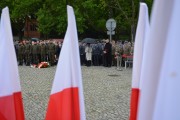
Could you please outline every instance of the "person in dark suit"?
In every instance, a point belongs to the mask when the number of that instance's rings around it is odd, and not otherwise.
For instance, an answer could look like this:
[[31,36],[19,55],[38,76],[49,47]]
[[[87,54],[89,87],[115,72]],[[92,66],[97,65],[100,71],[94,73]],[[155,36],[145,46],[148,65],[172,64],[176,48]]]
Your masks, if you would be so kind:
[[110,40],[106,40],[106,43],[104,47],[104,55],[106,63],[105,61],[105,67],[111,67],[112,63],[112,46],[110,42],[108,41]]
[[80,57],[81,65],[85,64],[85,45],[82,44],[84,43],[79,43],[79,45]]

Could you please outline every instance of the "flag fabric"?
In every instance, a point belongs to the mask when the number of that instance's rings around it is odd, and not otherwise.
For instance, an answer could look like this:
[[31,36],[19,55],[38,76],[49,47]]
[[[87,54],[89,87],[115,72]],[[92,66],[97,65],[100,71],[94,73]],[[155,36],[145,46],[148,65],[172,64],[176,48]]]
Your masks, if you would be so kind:
[[169,31],[169,27],[171,18],[173,5],[175,0],[170,0],[172,1],[166,0],[156,0],[154,2],[151,19],[150,27],[149,31],[148,36],[145,41],[143,55],[143,59],[141,71],[140,86],[141,91],[140,92],[139,102],[138,111],[138,120],[152,120],[154,111],[155,101],[158,86],[159,82],[159,78],[162,64],[163,57],[165,46],[167,40],[167,36]]
[[178,54],[180,50],[180,42],[179,38],[180,30],[179,32],[180,24],[180,13],[179,15],[180,7],[180,1],[178,0],[172,0],[173,4],[171,15],[171,19],[169,22],[168,32],[167,35],[166,39],[166,43],[163,60],[162,63],[161,72],[158,85],[156,98],[155,103],[153,118],[153,120],[180,120],[180,113],[179,115],[180,107],[180,93],[179,95],[180,87],[180,62],[179,64],[180,58],[180,54]]
[[20,82],[18,72],[17,60],[16,58],[15,51],[13,43],[12,33],[9,14],[9,10],[7,7],[2,10],[0,25],[0,120],[24,120],[24,113],[22,99],[20,84]]
[[85,115],[84,100],[82,82],[81,70],[80,63],[79,52],[78,41],[76,23],[73,9],[71,6],[67,6],[68,18],[68,25],[66,33],[61,52],[60,56],[60,60],[58,63],[56,72],[50,97],[50,98],[46,115],[46,120],[84,120],[86,119]]
[[139,17],[138,22],[136,33],[134,51],[133,68],[132,86],[131,95],[130,112],[130,120],[135,120],[137,119],[137,115],[138,103],[139,95],[140,87],[139,89],[140,79],[141,71],[141,67],[143,56],[143,48],[145,40],[145,38],[148,32],[149,27],[149,23],[148,8],[146,4],[144,3],[140,3]]

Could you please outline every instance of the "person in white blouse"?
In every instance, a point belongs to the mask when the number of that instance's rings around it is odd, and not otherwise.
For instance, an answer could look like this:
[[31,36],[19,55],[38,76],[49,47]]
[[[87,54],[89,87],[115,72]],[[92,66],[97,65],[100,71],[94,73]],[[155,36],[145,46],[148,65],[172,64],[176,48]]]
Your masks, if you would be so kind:
[[90,43],[87,43],[86,48],[85,46],[86,59],[87,60],[86,64],[88,67],[91,66],[92,56],[92,46],[91,48]]

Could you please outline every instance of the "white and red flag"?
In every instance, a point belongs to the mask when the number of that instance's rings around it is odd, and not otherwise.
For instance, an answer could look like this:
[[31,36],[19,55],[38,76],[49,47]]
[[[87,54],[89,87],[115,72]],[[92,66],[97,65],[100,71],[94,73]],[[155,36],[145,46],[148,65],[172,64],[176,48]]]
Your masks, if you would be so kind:
[[163,57],[161,71],[160,76],[158,82],[158,86],[156,94],[154,111],[153,116],[153,120],[180,120],[180,92],[179,94],[180,88],[180,62],[179,64],[180,58],[180,53],[179,55],[180,47],[180,42],[179,38],[180,32],[179,27],[180,29],[180,13],[179,15],[180,9],[180,1],[178,0],[172,0],[173,6],[171,10],[171,17],[169,23],[164,25],[168,25],[168,31],[166,39],[165,50],[163,54],[164,55]]
[[137,113],[138,105],[139,95],[140,87],[139,89],[140,84],[141,68],[143,57],[143,49],[146,35],[147,35],[149,28],[149,21],[148,8],[146,4],[144,3],[140,3],[139,17],[138,22],[136,33],[135,41],[134,52],[133,69],[132,86],[131,95],[130,112],[130,120],[136,120],[137,118]]
[[[157,90],[159,89],[160,80],[159,82],[160,75],[162,68],[162,64],[165,47],[167,45],[167,41],[168,35],[170,31],[169,27],[171,26],[172,16],[174,14],[173,9],[174,9],[175,1],[179,4],[176,5],[179,6],[180,5],[177,1],[179,0],[155,0],[154,2],[151,19],[150,27],[147,39],[145,41],[142,66],[141,70],[140,89],[141,89],[140,94],[138,110],[138,120],[153,120],[153,118],[154,113],[157,94]],[[163,89],[164,95],[168,94],[165,89]],[[161,119],[154,119],[155,120],[166,120],[163,118]],[[162,105],[160,110],[164,109]],[[161,100],[158,104],[160,105],[162,101]],[[172,119],[170,120],[177,120],[172,117]],[[178,38],[176,35],[176,39],[178,42]],[[168,57],[172,57],[170,53]],[[162,117],[166,115],[160,114],[162,115]],[[173,58],[171,59],[177,59],[175,58],[177,57]],[[165,64],[168,65],[168,62]]]
[[71,6],[67,6],[68,18],[68,25],[66,33],[61,52],[60,57],[60,59],[58,63],[56,72],[52,89],[46,115],[46,120],[84,120],[86,119],[85,114],[84,100],[82,82],[82,77],[80,64],[79,51],[78,38],[77,33],[76,22],[74,12],[72,7]]
[[9,14],[9,10],[7,7],[2,10],[0,25],[0,120],[24,120],[24,113],[22,99],[20,84],[20,81],[18,73],[18,68],[17,61],[14,48],[12,34],[11,26]]

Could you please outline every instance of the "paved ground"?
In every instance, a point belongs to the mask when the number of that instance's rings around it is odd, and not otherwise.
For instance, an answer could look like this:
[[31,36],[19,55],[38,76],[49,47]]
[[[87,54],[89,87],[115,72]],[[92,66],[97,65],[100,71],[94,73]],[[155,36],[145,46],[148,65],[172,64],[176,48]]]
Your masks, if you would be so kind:
[[[96,67],[94,66],[90,67],[82,66],[83,85],[84,89],[85,104],[86,114],[87,120],[128,120],[129,114],[129,102],[131,86],[132,69],[129,68],[125,70],[121,71],[116,71],[115,67],[107,68],[100,66]],[[44,120],[48,101],[55,72],[56,67],[52,67],[43,69],[32,68],[24,66],[20,66],[19,69],[20,76],[23,95],[23,98],[25,113],[26,120]]]

